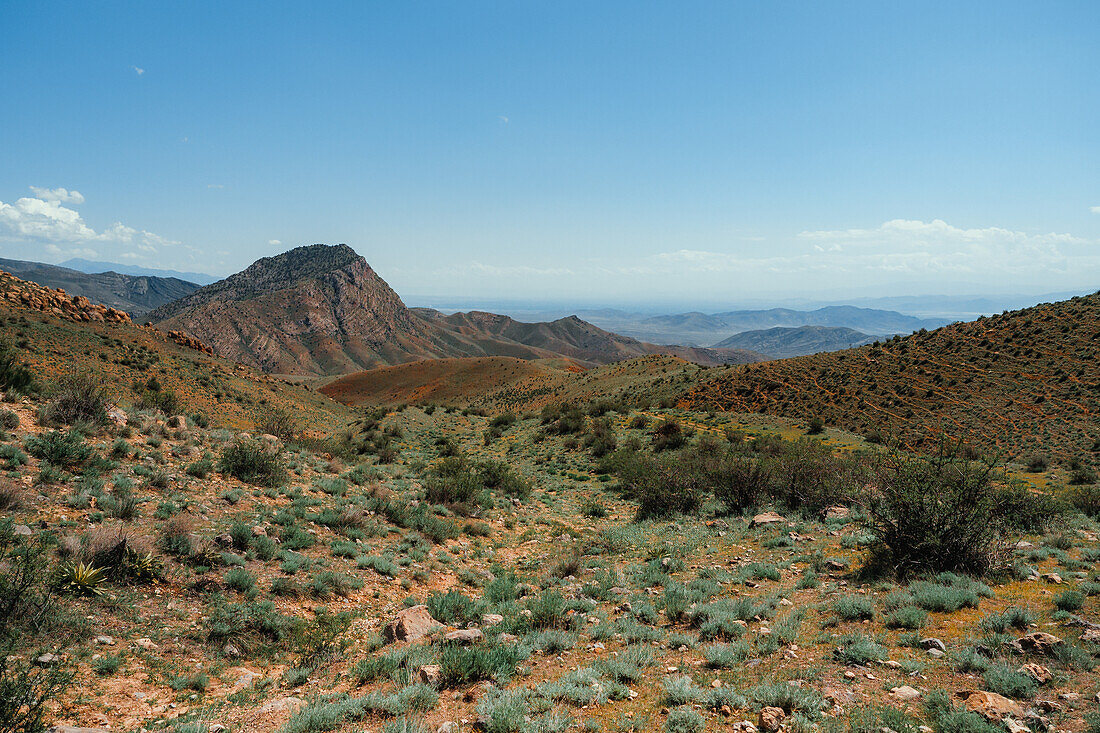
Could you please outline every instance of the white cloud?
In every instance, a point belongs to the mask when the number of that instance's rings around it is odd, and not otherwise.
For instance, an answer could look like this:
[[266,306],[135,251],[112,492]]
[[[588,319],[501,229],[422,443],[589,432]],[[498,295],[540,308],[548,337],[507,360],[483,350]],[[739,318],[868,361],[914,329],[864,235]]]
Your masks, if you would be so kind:
[[207,188],[210,189],[223,189],[225,188],[224,184],[207,184]]
[[948,275],[978,279],[996,276],[1020,277],[1039,274],[1074,274],[1100,267],[1100,255],[1094,242],[1065,233],[1028,233],[996,227],[965,229],[938,220],[926,221],[897,219],[869,229],[820,230],[799,232],[794,241],[809,244],[809,249],[789,254],[760,257],[731,252],[683,249],[652,255],[620,271],[633,274],[720,273],[750,275],[757,273],[811,274],[817,276],[853,275],[871,277],[887,275],[936,278]]
[[[575,274],[573,270],[566,268],[541,268],[523,265],[490,265],[475,261],[456,269],[472,274],[476,274],[498,277],[558,276],[569,276]],[[455,272],[451,267],[447,269],[439,271],[440,275],[446,272]]]
[[282,244],[281,240],[275,239],[270,239],[269,241],[268,239],[268,244],[272,246],[278,246]]
[[140,76],[144,74],[145,73],[145,69],[140,67],[134,66],[132,66],[132,68],[136,73],[136,74]]
[[30,186],[31,191],[35,194],[36,197],[45,201],[79,204],[84,203],[85,199],[81,193],[75,190],[68,190],[62,187],[61,188],[51,189],[34,186]]
[[504,124],[508,124],[510,121],[509,117],[502,115],[498,115],[498,120],[499,120]]
[[62,188],[52,189],[32,187],[35,197],[23,197],[10,204],[0,201],[0,241],[20,245],[31,251],[43,251],[55,257],[94,257],[105,251],[109,256],[152,262],[165,249],[181,244],[145,230],[140,230],[117,221],[100,231],[89,226],[75,209],[61,205],[65,203],[80,204],[86,199],[79,193]]
[[1091,213],[1100,214],[1100,206],[1091,206],[1090,209]]

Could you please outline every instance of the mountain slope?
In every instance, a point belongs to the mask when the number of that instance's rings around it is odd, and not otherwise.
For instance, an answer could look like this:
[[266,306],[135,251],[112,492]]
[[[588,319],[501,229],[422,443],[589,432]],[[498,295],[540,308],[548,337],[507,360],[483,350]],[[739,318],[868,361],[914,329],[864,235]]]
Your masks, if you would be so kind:
[[171,277],[137,276],[110,271],[91,274],[69,268],[36,262],[0,259],[0,269],[25,280],[47,287],[64,290],[69,294],[86,297],[93,302],[110,307],[126,311],[133,316],[140,316],[158,307],[188,295],[198,289],[200,285]]
[[359,255],[345,245],[312,245],[260,260],[242,272],[151,312],[148,319],[162,329],[186,332],[212,347],[220,355],[277,374],[334,375],[429,358],[499,356],[529,359],[570,357],[591,366],[653,353],[673,353],[709,365],[758,361],[759,355],[735,349],[681,349],[644,343],[604,331],[573,317],[549,323],[524,324],[507,317],[478,312],[448,316],[426,309],[411,310]]
[[817,416],[834,425],[865,434],[895,436],[908,446],[928,448],[943,435],[1013,457],[1048,451],[1062,457],[1087,456],[1100,436],[1100,293],[1015,311],[849,350],[709,372],[681,396],[682,406],[775,414],[805,419]]
[[874,340],[873,336],[849,328],[818,326],[802,326],[795,328],[778,327],[769,329],[749,331],[736,334],[716,344],[714,348],[741,348],[765,354],[771,357],[779,359],[845,349],[868,343]]
[[301,385],[294,385],[203,352],[195,346],[152,328],[133,324],[125,312],[93,304],[85,299],[22,280],[7,273],[0,273],[0,334],[15,341],[20,358],[46,387],[61,377],[88,372],[123,409],[138,408],[142,386],[154,378],[162,395],[175,394],[178,412],[206,414],[215,425],[253,430],[277,409],[291,414],[298,428],[317,436],[333,431],[351,416],[345,407]]

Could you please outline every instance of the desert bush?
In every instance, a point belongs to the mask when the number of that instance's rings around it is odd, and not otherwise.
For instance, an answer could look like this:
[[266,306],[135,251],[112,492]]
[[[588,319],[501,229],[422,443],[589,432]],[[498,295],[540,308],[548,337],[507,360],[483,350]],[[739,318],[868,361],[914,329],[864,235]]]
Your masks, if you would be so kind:
[[1074,611],[1078,610],[1083,606],[1085,599],[1085,594],[1079,590],[1067,589],[1053,599],[1054,604],[1059,610],[1066,611]]
[[830,610],[842,621],[874,619],[874,606],[870,599],[860,596],[849,595],[835,599],[830,605]]
[[951,574],[943,574],[934,581],[920,581],[910,584],[909,589],[917,606],[928,611],[943,612],[953,612],[963,608],[975,608],[979,605],[981,596],[990,594],[988,587]]
[[1068,486],[1063,493],[1066,500],[1075,508],[1082,513],[1093,518],[1100,518],[1100,484],[1081,484]]
[[1024,632],[1030,625],[1036,622],[1036,617],[1029,610],[1018,607],[1011,607],[1002,612],[989,615],[982,619],[981,625],[983,629],[997,633],[1002,633],[1010,627]]
[[518,645],[486,644],[471,646],[463,646],[459,644],[444,644],[440,650],[439,661],[441,668],[441,680],[444,685],[450,687],[466,686],[484,680],[491,680],[501,684],[505,683],[514,675],[516,665],[526,657],[526,651]]
[[278,451],[269,447],[259,440],[240,440],[223,449],[217,467],[219,472],[232,476],[244,482],[260,486],[274,487],[282,484],[286,475],[282,459]]
[[677,420],[669,418],[657,425],[652,434],[651,443],[654,452],[659,452],[667,450],[673,450],[683,447],[692,435],[692,431],[683,427]]
[[297,433],[298,428],[295,420],[287,411],[280,409],[268,411],[256,424],[257,432],[273,436],[288,441],[293,439]]
[[0,409],[0,430],[13,430],[19,427],[20,423],[19,416],[13,411],[5,409]]
[[1034,696],[1036,689],[1036,682],[1029,676],[1003,664],[996,664],[990,666],[982,675],[988,689],[1003,696],[1019,699],[1028,699]]
[[685,675],[664,677],[662,701],[665,705],[674,706],[694,703],[702,697],[703,690],[694,683],[691,678]]
[[84,442],[84,437],[78,432],[73,430],[67,431],[51,430],[39,435],[28,436],[24,444],[25,450],[32,456],[58,467],[69,468],[79,466],[87,462],[93,456],[93,449]]
[[226,603],[221,597],[214,597],[205,621],[207,641],[218,644],[230,644],[245,652],[253,650],[263,643],[276,643],[288,638],[294,631],[295,619],[282,615],[270,601],[265,601],[238,603]]
[[665,722],[664,729],[665,733],[701,733],[705,727],[705,723],[703,718],[700,714],[689,707],[678,707],[670,710]]
[[16,348],[6,341],[0,341],[0,388],[7,390],[12,390],[18,393],[27,393],[33,391],[34,383],[34,375],[30,368],[24,364]]
[[40,412],[40,422],[45,425],[56,426],[83,423],[95,425],[106,425],[109,421],[107,409],[111,402],[107,390],[99,380],[86,373],[76,373],[62,378],[52,392],[52,397]]
[[917,630],[923,626],[927,617],[927,613],[921,608],[914,606],[904,606],[888,614],[885,619],[885,624],[887,628],[898,629]]
[[989,464],[977,466],[958,458],[948,450],[942,450],[938,455],[928,458],[894,456],[889,462],[878,466],[875,488],[866,495],[867,513],[866,525],[877,540],[872,547],[872,563],[879,568],[888,568],[901,576],[922,571],[953,571],[985,573],[1004,560],[1003,521],[997,512],[996,492],[993,486],[994,467]]

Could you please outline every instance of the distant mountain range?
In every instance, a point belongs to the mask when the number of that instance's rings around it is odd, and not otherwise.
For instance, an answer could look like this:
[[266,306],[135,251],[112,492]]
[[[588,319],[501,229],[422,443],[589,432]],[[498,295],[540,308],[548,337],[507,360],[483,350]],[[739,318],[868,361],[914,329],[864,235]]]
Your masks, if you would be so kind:
[[27,261],[0,259],[0,270],[8,272],[20,278],[47,287],[64,289],[68,294],[83,296],[96,303],[128,312],[132,317],[139,317],[158,307],[188,295],[199,288],[198,284],[171,277],[161,277],[127,274],[111,271],[90,274],[71,268]]
[[799,328],[805,326],[851,329],[869,336],[880,336],[912,333],[923,328],[932,329],[950,323],[948,319],[923,319],[893,311],[847,306],[828,306],[812,310],[777,308],[758,310],[740,310],[710,314],[695,312],[654,316],[610,309],[580,311],[578,315],[600,327],[651,342],[718,346],[732,335],[744,332],[776,328]]
[[107,272],[113,272],[123,274],[169,278],[175,278],[200,285],[210,284],[220,279],[215,276],[202,273],[148,268],[111,262],[92,261],[79,258],[72,258],[63,262],[58,266],[91,274]]
[[428,309],[409,310],[397,295],[350,246],[318,244],[259,260],[243,271],[150,312],[148,320],[162,330],[178,330],[195,337],[225,357],[277,374],[332,375],[423,359],[470,356],[507,356],[529,359],[568,357],[586,365],[603,364],[649,354],[671,354],[705,365],[739,364],[762,360],[762,355],[738,349],[710,349],[649,344],[601,329],[574,316],[547,323],[524,324],[505,316],[479,312],[447,315]]
[[873,342],[877,337],[849,328],[821,326],[801,326],[796,328],[780,327],[738,333],[716,344],[715,348],[740,348],[762,353],[772,358],[779,359],[851,348]]

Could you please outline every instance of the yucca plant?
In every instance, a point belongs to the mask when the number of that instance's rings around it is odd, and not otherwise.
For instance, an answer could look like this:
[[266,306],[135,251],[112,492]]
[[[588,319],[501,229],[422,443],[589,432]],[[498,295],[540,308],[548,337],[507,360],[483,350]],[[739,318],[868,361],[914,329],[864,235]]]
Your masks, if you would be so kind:
[[88,596],[98,596],[103,594],[103,590],[99,587],[106,579],[106,571],[102,568],[98,568],[83,562],[77,563],[70,562],[61,566],[57,583],[59,590],[77,595]]
[[150,552],[143,553],[127,548],[117,571],[118,576],[139,583],[156,583],[164,576],[164,566],[162,561]]

